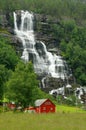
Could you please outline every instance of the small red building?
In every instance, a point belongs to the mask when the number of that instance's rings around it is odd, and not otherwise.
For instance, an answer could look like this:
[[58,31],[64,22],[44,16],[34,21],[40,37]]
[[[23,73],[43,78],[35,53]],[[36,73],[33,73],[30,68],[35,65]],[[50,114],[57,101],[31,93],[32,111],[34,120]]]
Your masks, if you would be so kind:
[[16,104],[13,102],[9,103],[8,102],[8,107],[9,109],[14,110],[16,108]]
[[36,111],[35,107],[28,107],[24,109],[24,112],[35,113]]
[[40,100],[36,100],[35,103],[35,109],[36,113],[54,113],[55,111],[55,104],[49,99],[38,99]]

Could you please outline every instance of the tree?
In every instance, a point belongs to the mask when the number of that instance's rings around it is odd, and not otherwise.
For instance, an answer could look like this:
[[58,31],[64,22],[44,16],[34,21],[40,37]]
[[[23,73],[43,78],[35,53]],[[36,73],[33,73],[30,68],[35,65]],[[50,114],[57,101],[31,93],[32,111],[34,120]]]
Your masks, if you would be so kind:
[[75,76],[77,83],[78,83],[85,86],[86,84],[86,70],[85,72],[86,64],[86,44],[85,46],[86,42],[86,28],[82,28],[77,26],[76,24],[75,26],[75,23],[71,21],[71,22],[64,23],[63,26],[64,24],[64,29],[65,33],[64,36],[64,40],[62,40],[60,44],[60,48],[62,52],[63,57],[67,60],[67,62],[71,68],[74,76]]
[[9,40],[4,38],[0,37],[0,64],[6,65],[5,66],[6,68],[14,70],[16,65],[17,64],[19,59],[18,56],[17,56],[15,51],[11,45],[9,45]]
[[4,65],[0,65],[0,99],[4,98],[3,97],[4,91],[4,85],[5,83],[9,78],[11,74],[11,71],[6,68],[5,67]]
[[19,60],[17,55],[16,55],[15,51],[11,46],[10,44],[9,46],[9,41],[6,37],[6,39],[0,36],[0,99],[2,99],[4,94],[5,88],[4,90],[4,85],[5,83],[9,78],[11,74],[11,71],[14,70],[16,65],[18,61]]
[[33,104],[34,100],[37,100],[35,99],[43,97],[44,93],[43,94],[38,86],[39,82],[38,81],[35,73],[34,72],[33,67],[31,62],[24,64],[26,63],[20,62],[19,62],[15,70],[16,71],[12,73],[12,76],[6,84],[6,95],[9,100],[12,101],[12,100],[18,103],[19,102],[21,102],[23,106],[26,106],[30,104]]

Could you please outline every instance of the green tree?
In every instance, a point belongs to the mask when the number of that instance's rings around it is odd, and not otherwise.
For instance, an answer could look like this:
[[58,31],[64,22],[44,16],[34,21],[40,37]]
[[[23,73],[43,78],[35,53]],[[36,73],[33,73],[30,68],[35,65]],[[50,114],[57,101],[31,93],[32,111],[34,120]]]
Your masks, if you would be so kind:
[[4,38],[0,37],[0,64],[6,65],[5,66],[6,68],[14,70],[16,65],[17,64],[19,59],[18,56],[17,56],[15,51],[11,45],[9,45],[9,40]]
[[43,97],[44,93],[42,92],[38,86],[39,86],[39,82],[38,81],[35,73],[34,72],[33,67],[31,62],[24,64],[26,63],[20,62],[19,62],[15,70],[15,72],[13,72],[12,76],[9,80],[6,85],[8,87],[6,87],[7,89],[6,94],[8,99],[11,100],[12,100],[18,103],[19,102],[21,102],[23,105],[24,106],[31,104],[33,104],[34,100],[37,100],[35,99]]
[[5,67],[4,65],[0,65],[0,99],[2,99],[4,92],[4,85],[7,80],[8,80],[11,74],[11,71],[6,68]]

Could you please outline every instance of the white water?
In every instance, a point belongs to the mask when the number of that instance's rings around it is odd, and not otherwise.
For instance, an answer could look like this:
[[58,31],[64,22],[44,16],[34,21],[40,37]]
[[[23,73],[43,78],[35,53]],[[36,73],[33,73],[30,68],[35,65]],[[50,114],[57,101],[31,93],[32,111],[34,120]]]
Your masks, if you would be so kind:
[[43,77],[42,80],[42,87],[45,88],[45,83],[44,82],[46,78],[47,77]]
[[40,73],[44,73],[53,77],[58,78],[65,79],[67,76],[67,70],[65,68],[65,61],[61,59],[63,58],[60,56],[55,55],[57,54],[53,54],[50,52],[48,52],[46,47],[44,43],[40,41],[37,44],[34,36],[33,23],[33,18],[34,18],[32,13],[30,13],[27,11],[21,11],[21,19],[20,26],[17,22],[18,15],[14,12],[14,26],[15,32],[18,38],[20,38],[22,40],[23,48],[23,52],[21,57],[25,62],[29,62],[27,61],[32,60],[33,64],[34,64],[34,68],[35,72],[39,74]]

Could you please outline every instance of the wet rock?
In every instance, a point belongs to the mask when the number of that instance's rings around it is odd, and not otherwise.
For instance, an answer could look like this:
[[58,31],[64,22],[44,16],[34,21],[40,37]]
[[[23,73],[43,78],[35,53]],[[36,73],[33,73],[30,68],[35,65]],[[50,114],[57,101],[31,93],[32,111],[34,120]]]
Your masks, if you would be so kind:
[[[38,14],[34,14],[35,18],[34,16],[34,25],[36,44],[35,46],[39,54],[40,55],[44,55],[45,57],[45,53],[44,49],[41,49],[42,51],[40,52],[40,48],[42,48],[42,44],[38,44],[41,43],[38,41],[41,41],[45,43],[47,47],[47,50],[54,53],[59,54],[60,54],[60,52],[58,48],[59,41],[58,40],[53,34],[52,25],[55,24],[59,24],[59,20],[50,16],[41,14],[42,15]],[[23,47],[21,39],[17,38],[15,34],[14,29],[13,13],[6,12],[8,13],[4,14],[0,14],[0,26],[1,28],[5,28],[9,34],[3,33],[5,32],[0,33],[3,37],[8,37],[10,40],[10,44],[15,47],[17,53],[21,56],[22,50],[23,52]],[[41,76],[41,73],[38,77],[39,80],[40,78],[40,85],[43,90],[47,92],[48,92],[53,89],[61,87],[68,82],[66,81],[68,80],[63,81],[62,79],[53,78],[46,75],[48,74],[42,74]],[[20,11],[16,11],[18,15],[17,16],[18,27],[19,27],[21,20],[20,13],[21,15]],[[43,87],[43,85],[41,81],[43,77],[44,77],[47,76],[44,80],[45,87]],[[30,53],[31,59],[33,59],[33,57]],[[70,79],[71,83],[73,79],[71,77]]]

